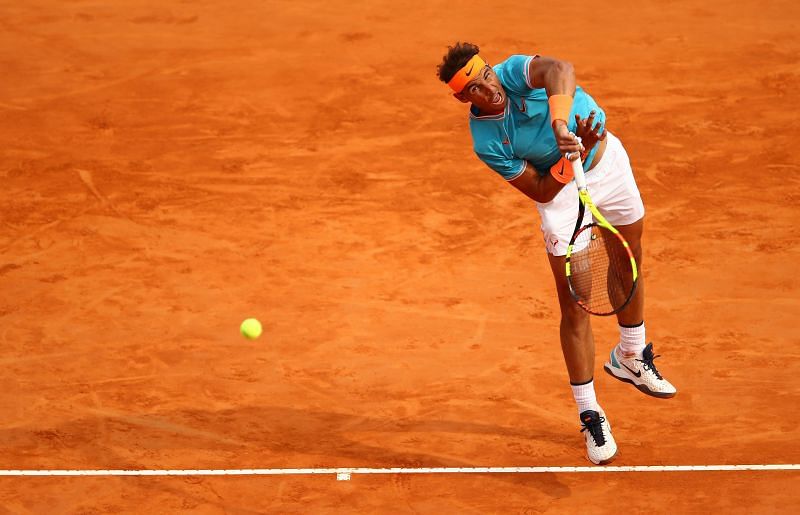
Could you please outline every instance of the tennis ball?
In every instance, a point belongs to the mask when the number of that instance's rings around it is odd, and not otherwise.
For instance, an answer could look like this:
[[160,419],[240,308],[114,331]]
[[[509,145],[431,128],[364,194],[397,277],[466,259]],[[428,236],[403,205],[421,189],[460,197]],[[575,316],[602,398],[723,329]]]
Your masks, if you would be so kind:
[[257,319],[253,318],[248,318],[241,323],[240,330],[241,334],[246,338],[250,340],[255,340],[261,335],[262,331],[262,325]]

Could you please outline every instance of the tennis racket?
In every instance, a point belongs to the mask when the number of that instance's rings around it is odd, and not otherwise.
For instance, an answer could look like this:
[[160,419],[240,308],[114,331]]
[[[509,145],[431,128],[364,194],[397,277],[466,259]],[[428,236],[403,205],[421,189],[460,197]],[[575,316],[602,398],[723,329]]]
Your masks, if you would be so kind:
[[[580,156],[572,162],[575,180],[579,195],[579,213],[574,232],[568,245],[565,262],[566,274],[571,295],[583,309],[593,315],[606,316],[620,312],[631,301],[636,288],[638,275],[636,262],[627,242],[617,229],[603,217],[594,204],[588,192],[582,163]],[[595,220],[587,225],[581,225],[587,207]]]

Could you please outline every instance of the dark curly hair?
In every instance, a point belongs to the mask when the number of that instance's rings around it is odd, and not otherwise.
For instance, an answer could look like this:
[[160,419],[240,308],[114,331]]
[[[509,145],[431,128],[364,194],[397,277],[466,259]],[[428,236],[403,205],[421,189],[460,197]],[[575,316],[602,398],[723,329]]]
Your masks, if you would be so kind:
[[442,82],[447,83],[452,79],[456,72],[464,66],[475,55],[479,53],[479,46],[465,42],[458,42],[454,45],[448,47],[448,51],[444,56],[441,64],[437,65],[437,73],[438,77]]

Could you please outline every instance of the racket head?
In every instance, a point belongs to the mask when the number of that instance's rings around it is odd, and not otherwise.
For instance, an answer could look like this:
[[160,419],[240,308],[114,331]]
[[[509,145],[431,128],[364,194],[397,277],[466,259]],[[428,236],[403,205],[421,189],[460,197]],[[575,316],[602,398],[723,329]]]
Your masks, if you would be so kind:
[[591,222],[579,229],[573,236],[568,247],[566,257],[566,273],[570,294],[583,309],[593,315],[608,316],[619,312],[625,308],[633,297],[638,281],[638,273],[634,256],[626,240],[615,228]]

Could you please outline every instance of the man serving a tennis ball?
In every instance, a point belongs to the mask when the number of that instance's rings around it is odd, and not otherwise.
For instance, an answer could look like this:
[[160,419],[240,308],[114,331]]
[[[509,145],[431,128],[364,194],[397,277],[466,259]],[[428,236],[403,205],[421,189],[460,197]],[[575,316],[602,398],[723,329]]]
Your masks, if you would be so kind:
[[[513,186],[536,202],[551,270],[555,280],[561,313],[560,335],[561,345],[586,442],[588,457],[595,464],[609,463],[615,456],[617,448],[604,412],[596,400],[593,377],[595,351],[589,316],[571,297],[565,273],[565,254],[576,221],[578,194],[575,185],[564,186],[572,181],[572,168],[567,158],[574,158],[580,153],[587,170],[586,181],[593,200],[606,219],[617,228],[629,244],[640,269],[642,260],[643,205],[625,149],[614,135],[602,130],[605,124],[605,113],[587,93],[576,85],[572,64],[549,57],[514,55],[492,67],[479,54],[479,47],[469,43],[455,43],[447,52],[437,70],[439,79],[449,85],[456,100],[470,104],[469,122],[474,150],[480,159]],[[648,395],[664,398],[675,396],[676,390],[655,368],[652,344],[646,344],[643,316],[643,283],[640,277],[636,292],[627,307],[617,314],[620,338],[604,368],[613,377],[632,384]]]

